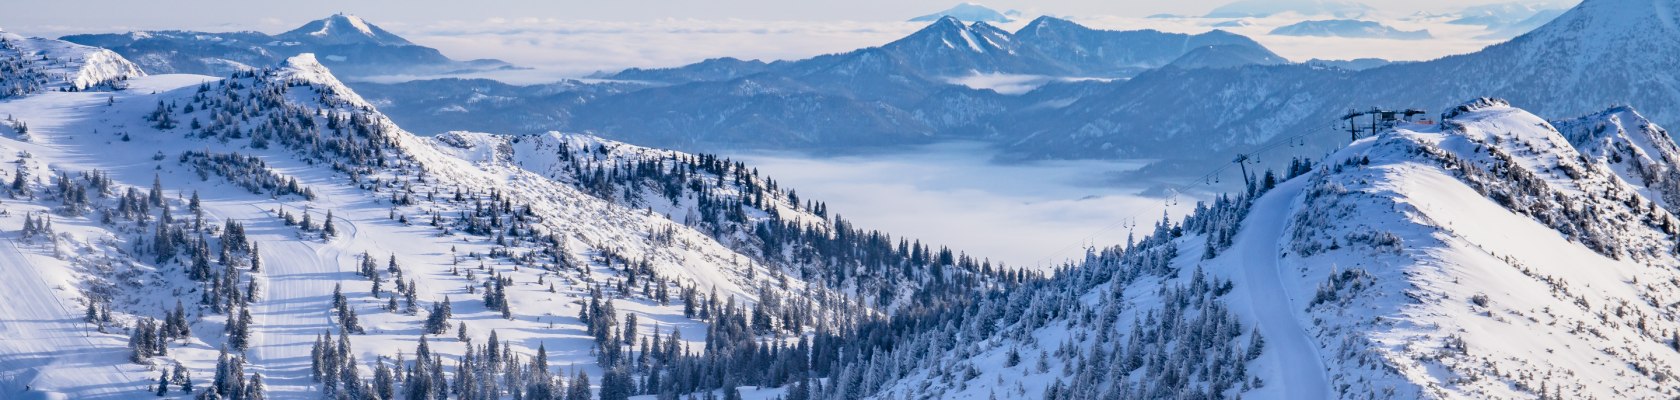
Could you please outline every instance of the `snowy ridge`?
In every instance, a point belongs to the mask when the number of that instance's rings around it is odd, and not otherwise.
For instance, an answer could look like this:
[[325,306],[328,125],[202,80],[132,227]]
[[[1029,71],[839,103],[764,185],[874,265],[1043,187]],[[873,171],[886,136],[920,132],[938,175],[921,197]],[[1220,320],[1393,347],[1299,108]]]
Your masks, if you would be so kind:
[[[1356,144],[1332,156],[1311,180],[1311,190],[1294,211],[1285,272],[1296,298],[1312,297],[1308,310],[1335,386],[1347,388],[1342,397],[1604,398],[1673,396],[1668,374],[1680,361],[1670,335],[1680,327],[1666,299],[1680,293],[1672,266],[1675,219],[1604,168],[1585,163],[1554,129],[1537,117],[1495,100],[1468,104],[1441,126],[1409,126]],[[1609,234],[1620,247],[1604,245],[1572,227],[1584,225],[1616,230]],[[1555,207],[1543,198],[1563,198],[1570,209],[1561,218],[1535,209]],[[1561,223],[1553,218],[1584,219],[1584,224]]]
[[[430,140],[403,132],[382,115],[372,114],[377,122],[393,130],[392,141],[404,154],[431,175],[450,185],[472,188],[476,191],[501,190],[528,203],[558,231],[576,234],[576,239],[593,248],[611,248],[633,259],[647,258],[662,272],[686,277],[689,282],[747,298],[757,296],[750,281],[734,282],[729,277],[747,275],[739,272],[725,272],[725,268],[765,268],[761,266],[735,266],[726,258],[735,253],[700,235],[686,236],[679,239],[699,245],[694,254],[671,253],[668,247],[649,242],[630,232],[654,232],[666,227],[670,222],[655,215],[640,213],[597,202],[585,201],[589,196],[572,188],[531,172],[497,163],[476,164],[494,160],[454,155],[444,152]],[[289,59],[277,74],[281,79],[312,84],[329,95],[324,99],[339,102],[338,107],[351,110],[374,110],[373,106],[340,82],[309,53]],[[588,226],[618,226],[627,230],[576,229]]]
[[[1583,156],[1552,124],[1499,100],[1483,99],[1460,106],[1438,125],[1409,125],[1355,142],[1316,165],[1295,163],[1281,176],[1267,172],[1253,191],[1203,205],[1181,224],[1162,223],[1151,237],[1093,254],[1047,283],[979,303],[943,328],[911,336],[889,358],[930,350],[941,356],[914,362],[910,373],[873,375],[870,368],[858,368],[864,382],[889,382],[867,388],[877,398],[896,398],[907,393],[933,393],[942,398],[1084,398],[1089,395],[1141,398],[1198,396],[1257,398],[1648,398],[1676,396],[1672,372],[1680,363],[1680,312],[1673,305],[1680,292],[1674,245],[1680,221],[1595,156]],[[1616,144],[1614,121],[1645,127],[1630,109],[1618,108],[1588,118],[1587,132]]]
[[48,39],[28,38],[0,30],[0,64],[5,64],[0,69],[0,90],[0,98],[41,91],[56,90],[120,89],[124,80],[146,75],[136,66],[113,51]]
[[[686,380],[636,387],[652,370],[673,376],[710,371],[706,357],[750,357],[795,344],[793,337],[817,338],[811,352],[825,355],[841,347],[820,341],[900,307],[925,307],[1027,278],[966,256],[851,228],[846,222],[737,163],[704,156],[641,148],[582,135],[519,137],[463,133],[423,139],[401,129],[309,55],[300,55],[275,68],[236,73],[228,79],[175,74],[135,78],[133,90],[108,93],[49,92],[0,101],[0,110],[30,125],[29,137],[0,131],[0,154],[15,155],[16,171],[2,171],[0,238],[19,251],[0,253],[28,270],[9,272],[30,299],[6,309],[4,331],[39,332],[0,344],[0,377],[0,397],[26,396],[121,397],[153,393],[159,370],[188,375],[226,395],[252,390],[259,373],[270,397],[297,398],[378,389],[391,370],[446,368],[442,359],[510,376],[511,389],[455,371],[447,374],[483,397],[576,384],[586,373],[602,380],[573,390],[670,394],[714,389],[735,382]],[[76,349],[70,363],[53,363],[38,356],[46,348]],[[752,382],[776,386],[796,375],[757,370]],[[442,356],[405,365],[400,356],[421,350]],[[493,366],[475,357],[488,350],[511,361]]]
[[1676,211],[1675,205],[1680,204],[1680,164],[1680,149],[1667,131],[1648,120],[1630,107],[1618,107],[1604,112],[1571,120],[1552,122],[1584,156],[1616,172],[1624,181],[1642,187],[1641,194],[1672,212]]
[[[583,162],[597,166],[611,166],[643,161],[670,160],[691,155],[677,151],[642,147],[591,135],[559,132],[516,137],[472,132],[451,132],[429,138],[441,149],[476,164],[514,167],[563,182],[579,184],[577,176],[567,171],[565,160],[554,155],[563,149],[570,151],[593,152],[597,156]],[[819,227],[828,225],[826,218],[812,214],[796,204],[789,204],[785,198],[771,199],[773,213]],[[646,205],[674,221],[689,220],[692,210],[678,205],[650,202]],[[733,187],[728,194],[741,195],[740,187]]]

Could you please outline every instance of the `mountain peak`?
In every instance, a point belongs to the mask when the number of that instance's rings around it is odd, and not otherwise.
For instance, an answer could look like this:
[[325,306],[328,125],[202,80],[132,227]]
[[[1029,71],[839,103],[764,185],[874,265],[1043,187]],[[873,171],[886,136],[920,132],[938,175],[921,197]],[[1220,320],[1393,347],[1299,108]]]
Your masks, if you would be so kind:
[[296,29],[278,35],[281,39],[336,45],[347,45],[364,44],[394,46],[414,45],[407,40],[389,32],[354,15],[339,13],[328,17],[310,22]]
[[964,49],[970,51],[984,53],[995,50],[1007,40],[1007,33],[980,22],[975,23],[972,27],[954,17],[946,16],[938,19],[933,23],[914,33],[884,46],[890,48],[916,47],[924,50],[935,49]]
[[1613,40],[1633,37],[1648,38],[1672,38],[1680,34],[1680,23],[1676,13],[1680,6],[1680,1],[1670,0],[1586,0],[1549,23],[1524,36],[1555,37],[1559,36],[1600,35],[1599,39]]
[[304,53],[289,58],[281,63],[276,73],[291,81],[306,82],[310,84],[330,89],[331,93],[340,100],[347,102],[358,108],[372,108],[371,104],[367,102],[346,86],[323,64],[318,59],[314,53]]
[[941,36],[955,34],[969,30],[969,26],[956,18],[947,16],[936,19],[928,25],[912,33],[901,40],[919,37],[932,36]]
[[1005,23],[1013,21],[1009,14],[997,11],[977,3],[965,2],[946,10],[910,19],[911,22],[919,22],[934,21],[946,18],[953,18],[964,21]]
[[1031,21],[1028,25],[1024,26],[1020,31],[1036,31],[1046,29],[1071,29],[1089,30],[1091,29],[1070,20],[1049,16],[1040,16]]

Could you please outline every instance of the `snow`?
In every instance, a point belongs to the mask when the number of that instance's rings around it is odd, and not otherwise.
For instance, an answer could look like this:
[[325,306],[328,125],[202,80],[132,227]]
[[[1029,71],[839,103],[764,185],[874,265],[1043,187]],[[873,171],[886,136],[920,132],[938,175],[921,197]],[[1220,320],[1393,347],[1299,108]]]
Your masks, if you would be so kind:
[[17,47],[22,54],[0,54],[0,56],[39,59],[45,57],[45,74],[52,76],[53,82],[49,89],[67,88],[84,89],[120,80],[145,75],[139,68],[112,51],[55,40],[39,38],[28,38],[0,30],[0,38]]
[[[359,17],[352,15],[341,15],[340,18],[333,19],[334,22],[342,21],[348,24],[356,31],[365,35],[371,36],[375,35],[373,31],[367,23]],[[331,27],[327,28],[324,28],[317,33],[323,35],[327,34]]]
[[126,354],[125,341],[116,335],[90,333],[81,319],[82,314],[74,302],[74,281],[67,265],[50,257],[26,253],[13,238],[17,229],[8,226],[22,220],[15,215],[6,217],[0,226],[5,228],[5,239],[0,245],[0,281],[6,283],[6,299],[0,305],[0,356],[0,397],[47,398],[66,397],[64,393],[74,393],[76,397],[106,397],[132,393],[145,380],[134,365],[117,364]]
[[[586,136],[554,134],[539,142],[485,134],[456,134],[457,142],[413,136],[373,111],[377,123],[390,130],[395,146],[427,174],[427,184],[481,194],[495,189],[519,204],[530,204],[546,230],[557,233],[568,258],[580,261],[581,269],[551,272],[538,268],[519,268],[497,258],[474,258],[498,247],[487,238],[389,219],[393,209],[415,220],[432,211],[451,217],[460,210],[451,201],[396,208],[388,201],[392,187],[373,192],[339,173],[289,150],[250,148],[245,141],[220,142],[181,135],[185,128],[161,132],[142,119],[162,101],[186,104],[201,83],[215,84],[220,78],[192,75],[163,75],[132,78],[130,90],[115,92],[48,92],[0,101],[0,114],[11,114],[30,125],[29,141],[5,131],[0,136],[0,157],[28,154],[25,165],[41,185],[57,171],[107,170],[120,187],[149,187],[155,173],[174,208],[184,210],[184,198],[197,192],[211,225],[238,220],[261,251],[263,271],[251,274],[260,290],[251,307],[255,328],[246,371],[263,373],[272,398],[307,398],[315,389],[307,368],[312,341],[337,325],[329,303],[333,285],[342,285],[368,333],[352,337],[357,358],[367,363],[414,348],[420,317],[380,311],[385,301],[369,296],[370,283],[350,270],[364,252],[382,262],[393,255],[416,285],[421,307],[451,297],[456,321],[468,322],[472,337],[483,339],[494,330],[528,357],[540,343],[549,348],[550,364],[601,376],[590,348],[593,341],[575,316],[589,290],[619,273],[595,259],[609,250],[631,260],[644,260],[668,279],[751,303],[762,286],[803,296],[826,291],[782,274],[704,233],[664,217],[661,213],[683,214],[680,206],[653,211],[619,206],[551,178],[555,143],[611,145],[623,152],[620,157],[673,156],[679,153],[636,148]],[[211,377],[225,317],[192,308],[194,337],[170,346],[169,354],[140,365],[127,361],[125,328],[112,325],[113,334],[97,334],[79,319],[91,286],[114,288],[113,309],[118,325],[131,326],[136,318],[153,317],[182,297],[195,304],[199,285],[183,278],[178,265],[159,266],[132,258],[129,233],[115,231],[92,216],[54,216],[58,240],[22,242],[16,238],[25,212],[45,212],[58,201],[6,200],[0,204],[0,279],[18,283],[0,304],[5,340],[0,340],[0,398],[14,398],[26,386],[68,398],[131,397],[156,380],[156,368],[185,365],[200,383]],[[278,175],[296,178],[318,196],[313,201],[254,194],[217,176],[202,178],[174,157],[187,150],[257,155]],[[375,108],[340,82],[310,54],[289,59],[267,79],[295,83],[287,102],[329,114]],[[683,317],[681,304],[663,305],[634,297],[615,300],[619,312],[642,315],[643,333],[680,331],[692,348],[702,348],[705,324]],[[450,273],[455,267],[486,277],[493,271],[514,281],[507,291],[514,318],[504,319],[467,291],[478,282]],[[321,220],[330,209],[341,234],[326,240],[278,222],[277,209]],[[433,339],[432,348],[450,359],[463,353],[464,344],[452,339]],[[652,240],[654,233],[669,231],[668,242]],[[554,285],[555,293],[536,283],[541,276]],[[181,119],[209,119],[203,110]],[[796,218],[802,213],[786,208],[782,214]]]
[[1299,313],[1305,299],[1283,285],[1280,276],[1286,272],[1278,261],[1285,230],[1285,216],[1292,214],[1291,209],[1299,200],[1305,182],[1298,180],[1283,184],[1256,201],[1235,242],[1233,254],[1239,254],[1231,267],[1238,270],[1230,273],[1239,278],[1236,293],[1246,292],[1247,300],[1238,308],[1246,308],[1256,323],[1270,348],[1262,358],[1265,368],[1256,368],[1263,372],[1280,375],[1277,386],[1269,386],[1248,394],[1246,398],[1262,398],[1269,397],[1287,399],[1330,398],[1334,394],[1325,378],[1326,370],[1317,345],[1308,340],[1310,331],[1303,327]]
[[315,42],[332,45],[359,44],[368,44],[380,46],[400,46],[413,45],[409,41],[386,31],[357,16],[339,13],[322,19],[312,21],[296,29],[280,34],[275,37],[295,42]]
[[[1408,124],[1359,141],[1324,158],[1310,173],[1278,185],[1252,204],[1230,248],[1207,260],[1198,255],[1208,238],[1198,234],[1174,239],[1180,255],[1170,263],[1177,270],[1114,290],[1101,284],[1079,296],[1085,311],[1116,312],[1121,322],[1163,305],[1162,289],[1186,285],[1188,272],[1199,269],[1235,284],[1221,299],[1244,325],[1258,330],[1265,340],[1264,351],[1246,367],[1259,386],[1242,386],[1241,398],[1536,398],[1663,398],[1677,395],[1668,375],[1680,361],[1669,340],[1680,327],[1671,308],[1680,290],[1671,228],[1679,221],[1628,180],[1631,176],[1603,161],[1605,143],[1672,140],[1627,108],[1616,108],[1572,122],[1563,133],[1541,118],[1499,100],[1482,99],[1461,106],[1439,125]],[[1092,371],[1064,371],[1059,360],[1050,368],[999,368],[1002,353],[1014,348],[1026,355],[1057,351],[1095,335],[1126,335],[1125,330],[1101,332],[1081,323],[1078,311],[1022,334],[1009,320],[992,337],[972,338],[931,362],[933,371],[919,371],[886,386],[879,398],[894,398],[903,393],[939,393],[942,398],[1038,397],[1049,380],[1081,379]],[[978,377],[961,384],[939,376],[938,368],[980,365]],[[1566,134],[1592,133],[1576,152]],[[1661,157],[1652,157],[1653,166],[1669,166]],[[1547,212],[1554,207],[1569,207],[1570,212]],[[1093,268],[1143,268],[1101,265]]]

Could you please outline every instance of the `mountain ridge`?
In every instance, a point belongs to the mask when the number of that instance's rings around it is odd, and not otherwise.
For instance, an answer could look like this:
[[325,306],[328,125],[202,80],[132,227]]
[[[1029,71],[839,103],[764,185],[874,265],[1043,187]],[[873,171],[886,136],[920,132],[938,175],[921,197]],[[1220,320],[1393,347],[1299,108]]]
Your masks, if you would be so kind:
[[[671,343],[659,353],[671,375],[710,371],[688,347],[726,358],[758,353],[774,331],[828,337],[853,324],[940,303],[961,293],[996,290],[1031,275],[955,251],[861,229],[736,162],[712,156],[651,150],[579,135],[536,138],[462,133],[423,139],[403,130],[343,82],[313,54],[303,54],[270,68],[235,73],[226,79],[194,75],[143,76],[130,80],[131,90],[108,92],[42,91],[0,101],[0,109],[31,125],[29,133],[0,131],[0,149],[16,158],[16,171],[7,171],[5,213],[28,217],[0,218],[0,260],[27,260],[6,272],[25,269],[43,278],[15,284],[34,296],[5,307],[8,334],[18,336],[0,344],[4,396],[123,397],[155,393],[158,369],[208,383],[195,390],[294,398],[338,391],[375,392],[393,368],[445,368],[429,356],[405,365],[400,354],[437,354],[494,377],[514,370],[475,358],[491,349],[519,367],[508,387],[476,386],[468,375],[448,375],[486,396],[587,381],[575,372],[603,377],[600,387],[575,386],[587,391],[633,390],[626,380],[638,343]],[[723,385],[691,381],[648,390],[687,393]],[[38,357],[45,347],[79,351],[61,363]],[[839,351],[818,338],[815,355]],[[433,390],[411,383],[404,391]]]
[[353,15],[337,14],[306,23],[298,28],[275,35],[252,31],[217,33],[186,31],[145,31],[120,34],[84,34],[63,36],[61,40],[110,49],[140,64],[142,68],[153,73],[189,73],[221,76],[280,63],[293,56],[305,53],[319,54],[322,60],[346,76],[355,77],[407,74],[426,75],[515,68],[511,64],[498,60],[453,60],[435,49],[415,44]]

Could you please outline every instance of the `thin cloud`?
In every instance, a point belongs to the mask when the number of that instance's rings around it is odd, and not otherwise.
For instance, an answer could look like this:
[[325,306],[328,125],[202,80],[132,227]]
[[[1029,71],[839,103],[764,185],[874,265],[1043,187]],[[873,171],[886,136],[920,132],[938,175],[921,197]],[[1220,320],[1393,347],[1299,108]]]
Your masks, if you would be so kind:
[[479,21],[450,21],[422,26],[405,26],[389,28],[417,43],[435,47],[454,58],[496,58],[550,73],[558,77],[575,77],[598,71],[614,71],[632,67],[673,67],[717,57],[770,60],[802,58],[884,44],[921,28],[922,24],[902,22],[812,21],[783,21],[668,19],[635,22],[617,21],[563,20],[551,18],[492,18]]

